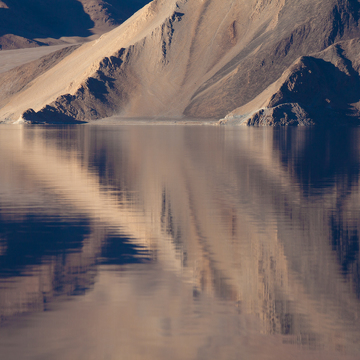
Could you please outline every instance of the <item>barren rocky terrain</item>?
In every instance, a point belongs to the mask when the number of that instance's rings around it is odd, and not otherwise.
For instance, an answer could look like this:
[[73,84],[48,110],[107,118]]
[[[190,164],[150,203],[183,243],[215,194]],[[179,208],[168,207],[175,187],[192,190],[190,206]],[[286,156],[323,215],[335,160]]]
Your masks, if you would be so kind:
[[[269,125],[358,124],[360,112],[359,79],[360,49],[359,4],[357,0],[206,0],[154,0],[135,14],[127,21],[92,42],[87,42],[77,49],[65,50],[1,75],[0,84],[3,97],[0,106],[0,119],[9,122],[84,122],[113,116],[133,118],[179,119],[183,118],[220,119],[220,124]],[[112,8],[82,0],[88,18],[94,29],[116,24],[108,15]],[[74,30],[64,36],[87,36]],[[72,15],[68,18],[69,24],[75,25]],[[112,19],[121,19],[118,12]],[[41,71],[35,70],[42,63]],[[39,41],[34,36],[30,41]]]

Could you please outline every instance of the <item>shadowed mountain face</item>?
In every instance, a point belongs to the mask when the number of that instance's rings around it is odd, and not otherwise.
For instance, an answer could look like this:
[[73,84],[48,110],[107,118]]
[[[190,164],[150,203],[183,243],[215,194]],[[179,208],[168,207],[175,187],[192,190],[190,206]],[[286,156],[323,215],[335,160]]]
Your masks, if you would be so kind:
[[89,15],[85,13],[83,6],[79,1],[75,0],[54,1],[38,0],[15,0],[11,1],[2,1],[7,4],[7,8],[0,9],[1,19],[1,36],[8,34],[12,34],[32,39],[42,37],[51,37],[58,38],[62,36],[87,36],[91,35],[90,30],[95,24],[91,20]]
[[23,47],[31,47],[41,45],[51,40],[34,40],[36,39],[47,38],[58,39],[62,37],[87,37],[91,35],[96,31],[107,31],[120,24],[148,2],[147,0],[135,0],[131,1],[117,0],[111,0],[106,2],[101,0],[64,0],[60,1],[52,0],[4,0],[0,2],[0,49],[7,49]]
[[308,56],[304,56],[295,61],[278,80],[251,102],[253,108],[261,108],[252,113],[247,113],[250,107],[246,105],[235,110],[223,119],[222,123],[228,122],[233,123],[237,121],[249,125],[307,125],[316,124],[329,125],[345,123],[352,124],[359,124],[360,108],[360,100],[359,91],[360,87],[359,66],[359,55],[360,43],[358,38],[348,41],[343,41],[331,46],[322,52]]
[[127,22],[93,43],[84,45],[33,82],[30,88],[14,95],[0,111],[0,116],[11,121],[49,122],[84,121],[117,115],[128,117],[175,117],[220,118],[227,115],[222,124],[275,125],[308,125],[316,123],[357,123],[359,116],[359,47],[359,2],[355,0],[295,0],[291,1],[279,0],[221,0],[194,1],[155,0],[136,14]]

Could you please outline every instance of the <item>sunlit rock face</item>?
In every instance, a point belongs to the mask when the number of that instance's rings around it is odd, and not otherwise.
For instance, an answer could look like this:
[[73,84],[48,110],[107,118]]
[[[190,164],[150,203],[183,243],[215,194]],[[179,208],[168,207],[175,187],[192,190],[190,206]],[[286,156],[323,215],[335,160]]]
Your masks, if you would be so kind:
[[55,122],[87,121],[117,115],[125,117],[162,117],[219,118],[229,115],[222,124],[275,125],[310,125],[316,123],[325,123],[330,114],[330,122],[358,122],[358,53],[353,48],[358,46],[359,29],[358,25],[359,7],[357,2],[348,0],[314,1],[307,0],[285,1],[244,0],[172,1],[155,0],[143,8],[123,24],[94,42],[84,45],[38,78],[28,87],[11,96],[0,112],[0,116],[10,121]]
[[[192,327],[181,321],[189,311],[201,315],[195,324],[214,335],[220,318],[206,317],[207,301],[220,301],[218,310],[226,313],[233,334],[218,338],[213,350],[227,343],[237,343],[238,331],[245,333],[252,327],[265,334],[281,334],[285,342],[301,344],[309,348],[325,348],[335,352],[345,348],[354,353],[359,350],[353,340],[359,333],[358,325],[353,322],[359,316],[358,177],[358,132],[341,131],[325,134],[321,131],[268,131],[206,127],[146,127],[100,128],[82,127],[62,131],[60,136],[53,132],[38,128],[3,134],[0,142],[1,164],[1,198],[5,208],[25,207],[26,203],[50,217],[61,212],[78,230],[77,243],[68,236],[61,256],[55,256],[50,248],[37,259],[16,268],[18,277],[12,286],[0,290],[0,301],[6,311],[2,315],[7,318],[16,313],[49,308],[60,295],[92,294],[110,307],[100,306],[101,318],[113,318],[113,311],[131,328],[130,333],[145,339],[152,334],[155,346],[147,357],[165,356],[170,349],[185,347],[194,358],[198,343],[176,335]],[[108,264],[121,264],[113,259],[107,245],[109,234],[125,237],[136,248],[141,249],[150,263],[127,273],[125,267],[120,278],[100,269],[101,257],[109,258]],[[7,260],[11,254],[10,237],[11,231],[1,232],[1,258]],[[1,218],[9,225],[29,222],[31,210],[23,210],[22,220],[16,215]],[[157,345],[165,336],[171,336],[171,340],[159,356]],[[116,335],[116,320],[108,322]],[[109,299],[123,299],[116,307]],[[234,313],[243,314],[238,323]],[[313,158],[313,152],[325,155]],[[96,290],[96,279],[102,286]],[[23,196],[17,192],[26,189]],[[14,305],[9,307],[9,297]],[[141,348],[134,346],[130,352]],[[335,141],[336,147],[328,148]],[[150,319],[143,314],[152,314]]]

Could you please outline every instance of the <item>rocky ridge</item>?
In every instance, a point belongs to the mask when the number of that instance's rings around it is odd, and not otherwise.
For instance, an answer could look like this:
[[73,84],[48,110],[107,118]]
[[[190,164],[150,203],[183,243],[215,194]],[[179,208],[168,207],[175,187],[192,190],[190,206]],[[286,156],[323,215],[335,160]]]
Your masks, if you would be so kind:
[[[251,125],[295,125],[336,124],[344,122],[352,124],[358,124],[360,113],[360,82],[359,71],[360,59],[358,55],[360,50],[360,39],[353,40],[336,43],[322,52],[309,56],[304,56],[296,60],[284,73],[281,78],[260,94],[249,104],[236,109],[226,116],[220,123]],[[250,107],[260,109],[252,113],[247,112]]]

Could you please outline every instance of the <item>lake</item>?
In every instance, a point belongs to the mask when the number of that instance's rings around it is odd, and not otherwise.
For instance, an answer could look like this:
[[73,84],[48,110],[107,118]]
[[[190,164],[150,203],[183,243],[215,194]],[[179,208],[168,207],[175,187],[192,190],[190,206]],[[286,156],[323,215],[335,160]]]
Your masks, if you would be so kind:
[[360,266],[359,243],[360,217],[360,129],[290,128],[285,129],[206,126],[101,126],[27,127],[3,125],[0,130],[0,360],[56,360],[215,359],[360,359]]

